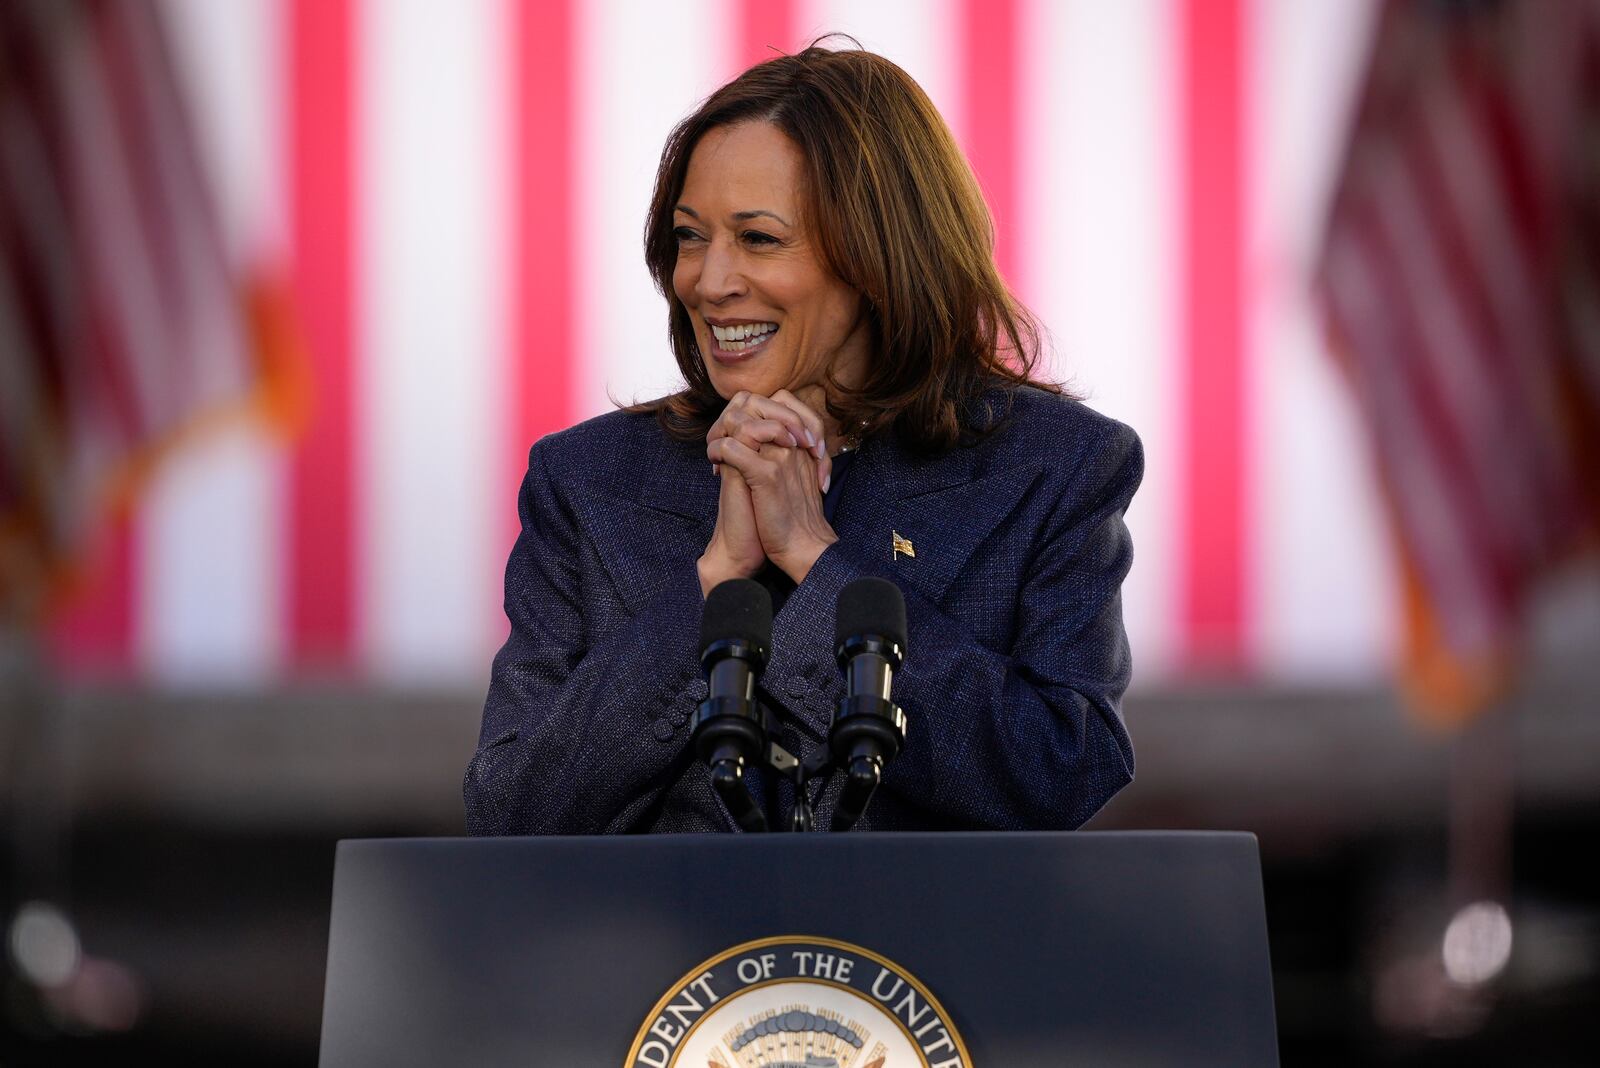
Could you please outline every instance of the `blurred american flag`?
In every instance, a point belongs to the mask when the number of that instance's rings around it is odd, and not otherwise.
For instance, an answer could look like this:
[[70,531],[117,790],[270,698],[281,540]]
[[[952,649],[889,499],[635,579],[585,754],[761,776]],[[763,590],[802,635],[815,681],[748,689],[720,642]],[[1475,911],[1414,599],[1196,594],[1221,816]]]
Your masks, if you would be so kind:
[[28,613],[75,554],[101,513],[121,502],[160,452],[231,407],[243,406],[263,381],[245,292],[236,285],[165,37],[152,3],[15,0],[0,7],[0,499],[0,608]]
[[1439,712],[1454,717],[1478,707],[1503,685],[1538,584],[1600,534],[1600,287],[1600,3],[1422,3],[1406,0],[1385,6],[1330,220],[1317,286],[1371,435],[1399,543],[1411,605],[1407,663],[1411,684]]
[[315,393],[307,430],[291,451],[246,429],[176,458],[101,555],[103,583],[58,626],[55,644],[70,669],[127,668],[163,682],[260,683],[327,670],[397,684],[481,685],[504,628],[499,582],[515,530],[514,492],[536,436],[674,384],[663,306],[641,263],[642,219],[659,152],[670,126],[743,66],[836,29],[901,63],[929,92],[973,161],[998,220],[1000,265],[1053,333],[1053,371],[1145,438],[1149,473],[1129,515],[1137,558],[1124,592],[1139,685],[1219,671],[1303,680],[1376,679],[1386,668],[1393,635],[1391,564],[1354,408],[1340,390],[1306,288],[1373,15],[1372,0],[876,0],[685,0],[670,4],[632,0],[160,0],[201,135],[203,163],[221,197],[223,243],[232,264],[275,263],[292,279],[310,350]]

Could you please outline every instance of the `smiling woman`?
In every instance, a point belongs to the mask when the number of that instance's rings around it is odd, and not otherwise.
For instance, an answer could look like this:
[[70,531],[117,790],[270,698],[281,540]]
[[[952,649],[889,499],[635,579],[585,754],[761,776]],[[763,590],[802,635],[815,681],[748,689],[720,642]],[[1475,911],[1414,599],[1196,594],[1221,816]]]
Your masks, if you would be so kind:
[[[896,829],[1077,827],[1132,777],[1133,755],[1119,707],[1131,673],[1119,593],[1132,556],[1123,514],[1142,476],[1142,453],[1135,433],[1033,378],[1039,331],[996,271],[993,226],[972,172],[925,93],[894,63],[862,50],[812,48],[755,66],[712,95],[673,131],[664,150],[645,228],[645,258],[669,309],[668,337],[686,384],[674,395],[592,419],[535,444],[520,495],[522,531],[506,570],[506,608],[512,632],[494,662],[479,745],[463,784],[470,831],[502,834],[734,829],[690,745],[689,714],[705,694],[695,647],[703,597],[725,580],[751,577],[768,587],[776,607],[765,693],[785,747],[802,757],[822,745],[844,684],[833,664],[834,610],[842,588],[873,575],[902,588],[908,623],[907,663],[893,690],[910,723],[906,744],[858,826]],[[772,822],[794,800],[787,780],[768,790],[753,769],[747,783]],[[814,800],[824,826],[839,793],[837,781]]]

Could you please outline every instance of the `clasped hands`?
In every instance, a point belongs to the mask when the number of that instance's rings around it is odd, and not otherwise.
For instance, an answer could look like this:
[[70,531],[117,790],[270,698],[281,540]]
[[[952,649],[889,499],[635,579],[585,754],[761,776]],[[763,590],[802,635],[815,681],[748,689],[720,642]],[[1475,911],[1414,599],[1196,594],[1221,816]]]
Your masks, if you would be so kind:
[[832,474],[823,421],[814,410],[785,389],[766,397],[743,391],[733,396],[707,435],[707,456],[720,476],[719,510],[715,529],[698,566],[703,595],[725,580],[754,576],[769,559],[798,584],[825,549],[839,539],[822,513],[822,496]]

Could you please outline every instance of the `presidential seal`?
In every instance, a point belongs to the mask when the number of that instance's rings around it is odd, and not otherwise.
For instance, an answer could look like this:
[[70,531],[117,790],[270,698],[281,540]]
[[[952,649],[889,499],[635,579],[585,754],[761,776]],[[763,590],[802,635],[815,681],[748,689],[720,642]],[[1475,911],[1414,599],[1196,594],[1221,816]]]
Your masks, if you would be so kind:
[[657,1002],[636,1036],[623,1068],[971,1068],[970,1057],[949,1015],[924,985],[896,964],[859,946],[823,938],[787,936],[749,942],[724,951],[687,973]]

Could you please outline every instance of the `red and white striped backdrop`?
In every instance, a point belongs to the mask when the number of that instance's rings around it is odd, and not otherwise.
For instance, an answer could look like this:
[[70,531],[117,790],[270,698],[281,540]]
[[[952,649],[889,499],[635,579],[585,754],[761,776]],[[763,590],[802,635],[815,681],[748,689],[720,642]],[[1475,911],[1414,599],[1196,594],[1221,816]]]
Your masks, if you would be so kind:
[[1387,668],[1394,631],[1390,558],[1355,416],[1323,346],[1305,284],[1371,24],[1374,0],[676,0],[165,0],[232,249],[241,263],[281,263],[294,274],[319,384],[312,430],[291,451],[243,429],[173,462],[106,553],[104,580],[60,627],[57,643],[70,666],[123,665],[162,682],[251,684],[334,670],[399,684],[480,683],[505,628],[498,583],[515,529],[514,496],[529,443],[540,434],[674,384],[662,305],[641,263],[641,227],[658,153],[671,124],[744,65],[826,30],[842,30],[902,64],[928,90],[973,160],[999,221],[1001,267],[1054,335],[1054,367],[1098,408],[1135,426],[1147,445],[1147,478],[1128,515],[1137,551],[1124,602],[1140,686],[1221,671],[1311,681],[1374,677]]

